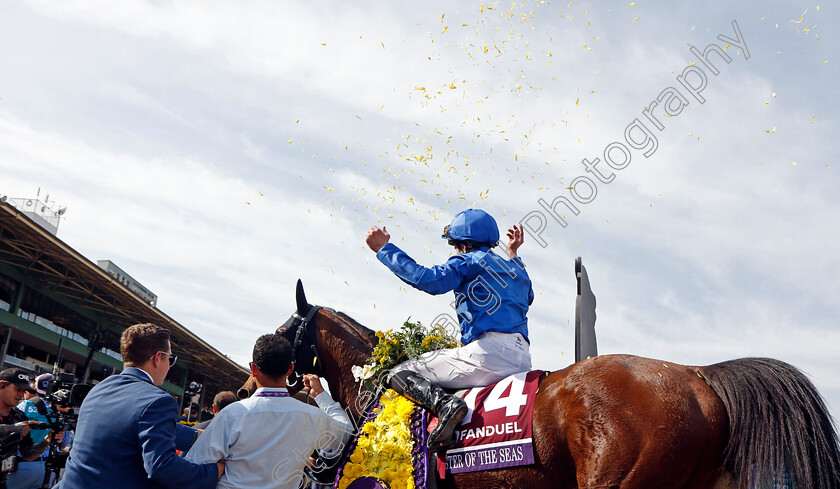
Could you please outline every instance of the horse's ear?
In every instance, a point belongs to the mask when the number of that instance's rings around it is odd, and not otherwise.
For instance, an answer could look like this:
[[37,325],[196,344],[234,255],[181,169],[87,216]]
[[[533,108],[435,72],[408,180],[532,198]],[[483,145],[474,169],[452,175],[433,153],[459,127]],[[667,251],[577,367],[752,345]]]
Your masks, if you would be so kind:
[[296,285],[296,295],[297,313],[302,316],[306,316],[311,306],[308,303],[306,299],[302,282],[299,278]]

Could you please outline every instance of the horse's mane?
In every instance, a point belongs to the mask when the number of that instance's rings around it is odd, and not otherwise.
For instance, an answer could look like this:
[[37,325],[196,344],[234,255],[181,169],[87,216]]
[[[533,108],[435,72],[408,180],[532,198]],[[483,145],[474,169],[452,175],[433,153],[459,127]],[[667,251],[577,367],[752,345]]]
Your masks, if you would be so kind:
[[374,331],[366,327],[345,313],[340,311],[333,311],[337,317],[347,324],[352,329],[357,333],[357,336],[367,343],[375,345],[378,341]]

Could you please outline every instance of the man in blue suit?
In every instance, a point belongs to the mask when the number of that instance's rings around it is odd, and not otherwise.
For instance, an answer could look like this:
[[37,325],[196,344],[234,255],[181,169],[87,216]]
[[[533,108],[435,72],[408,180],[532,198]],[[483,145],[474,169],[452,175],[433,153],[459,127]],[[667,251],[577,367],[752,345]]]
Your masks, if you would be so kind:
[[178,411],[175,399],[159,388],[176,359],[171,350],[169,330],[152,324],[139,324],[127,328],[122,334],[120,348],[125,368],[121,374],[109,377],[94,387],[81,405],[73,447],[66,465],[66,472],[58,487],[62,489],[81,489],[117,487],[124,489],[176,488],[181,489],[213,489],[224,471],[224,463],[193,464],[177,456],[175,448],[186,449],[195,437],[195,431],[177,423]]

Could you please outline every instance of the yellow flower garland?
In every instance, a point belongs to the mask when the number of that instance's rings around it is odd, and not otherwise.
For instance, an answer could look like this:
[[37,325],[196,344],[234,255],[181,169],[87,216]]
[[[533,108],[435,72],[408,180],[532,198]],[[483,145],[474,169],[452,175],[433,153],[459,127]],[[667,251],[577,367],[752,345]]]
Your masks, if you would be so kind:
[[381,397],[379,411],[374,420],[364,425],[356,446],[344,468],[339,483],[339,489],[346,489],[351,482],[361,477],[375,477],[388,483],[391,489],[415,489],[413,472],[412,455],[413,440],[410,431],[410,422],[414,407],[412,402],[392,390],[387,390]]

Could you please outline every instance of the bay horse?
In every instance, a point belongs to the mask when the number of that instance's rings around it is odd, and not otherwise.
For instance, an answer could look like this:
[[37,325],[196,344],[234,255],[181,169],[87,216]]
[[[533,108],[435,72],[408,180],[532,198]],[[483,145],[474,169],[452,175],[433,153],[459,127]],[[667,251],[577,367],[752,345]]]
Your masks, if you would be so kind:
[[[744,358],[706,366],[689,366],[628,355],[596,356],[550,374],[541,382],[533,413],[534,465],[459,474],[441,483],[441,487],[473,488],[650,489],[840,489],[840,450],[836,429],[819,393],[803,373],[781,361],[764,358]],[[276,331],[291,341],[295,357],[295,376],[310,372],[327,379],[333,398],[358,420],[371,393],[361,390],[351,374],[351,366],[364,364],[377,341],[375,333],[341,312],[307,303],[301,281],[297,281],[297,312]]]

